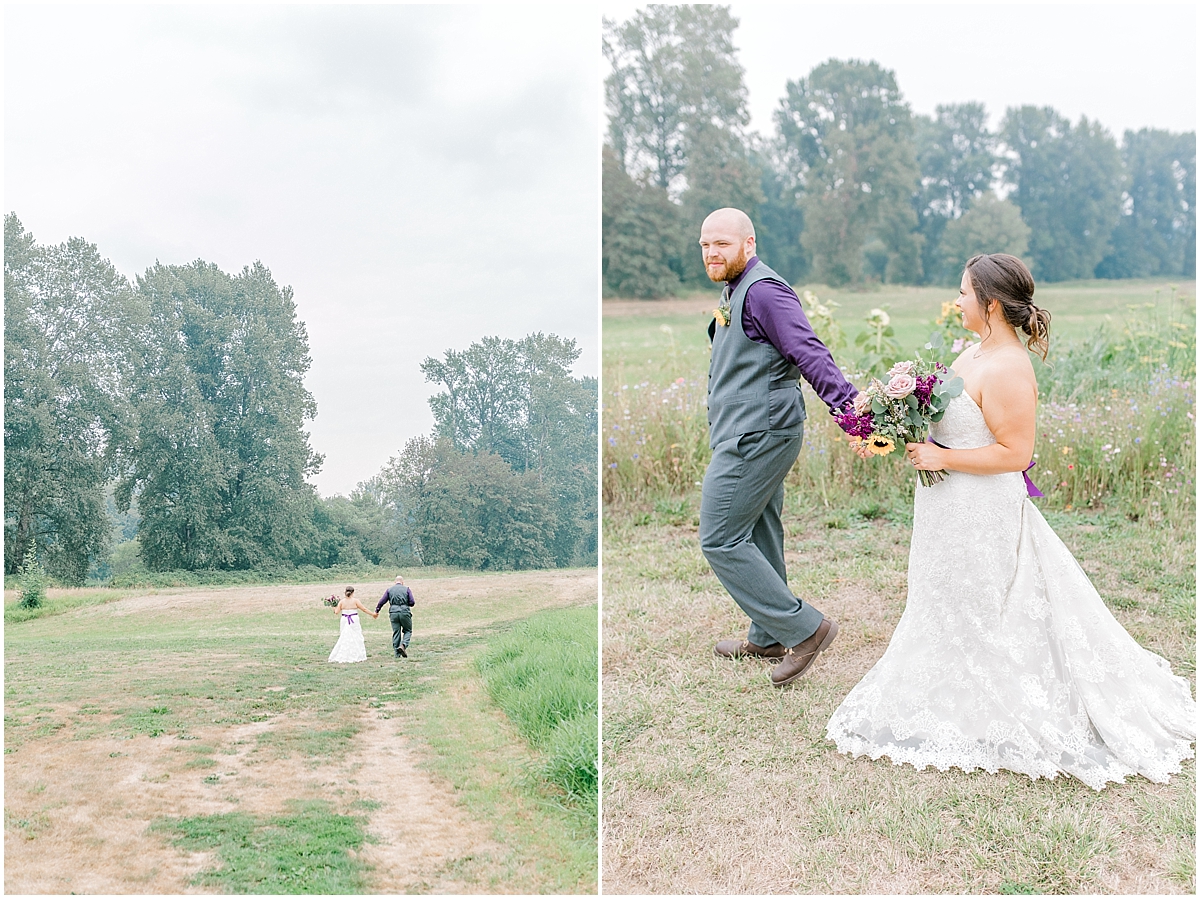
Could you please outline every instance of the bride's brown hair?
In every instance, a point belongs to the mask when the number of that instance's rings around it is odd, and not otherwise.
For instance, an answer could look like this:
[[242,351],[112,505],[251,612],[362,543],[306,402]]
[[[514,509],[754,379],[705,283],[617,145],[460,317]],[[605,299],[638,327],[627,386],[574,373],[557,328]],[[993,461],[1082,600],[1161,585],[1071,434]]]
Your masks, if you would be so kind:
[[1027,348],[1045,360],[1048,352],[1050,313],[1034,305],[1032,298],[1035,288],[1034,280],[1027,266],[1017,257],[1006,254],[979,254],[968,260],[965,268],[986,322],[988,315],[988,303],[994,299],[998,302],[1007,323],[1028,336]]

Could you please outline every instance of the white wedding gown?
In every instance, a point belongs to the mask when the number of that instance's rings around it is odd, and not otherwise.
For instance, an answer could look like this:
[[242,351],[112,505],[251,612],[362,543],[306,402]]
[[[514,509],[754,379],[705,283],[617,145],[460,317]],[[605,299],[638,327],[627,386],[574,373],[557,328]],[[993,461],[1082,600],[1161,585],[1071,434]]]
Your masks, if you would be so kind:
[[[1070,774],[1096,790],[1134,773],[1164,783],[1194,751],[1196,706],[1187,680],[1172,674],[1166,660],[1139,646],[1110,613],[1081,568],[1029,498],[1020,472],[986,476],[951,472],[941,484],[916,488],[906,607],[884,655],[837,708],[825,730],[841,752],[922,767],[998,770],[1002,768],[1035,778]],[[931,436],[945,447],[972,448],[996,443],[978,407],[965,392],[951,402],[942,421],[933,425]]]
[[339,616],[340,620],[340,631],[339,638],[332,650],[329,657],[329,662],[344,663],[364,662],[367,658],[364,639],[358,618],[359,612],[348,612],[342,611]]

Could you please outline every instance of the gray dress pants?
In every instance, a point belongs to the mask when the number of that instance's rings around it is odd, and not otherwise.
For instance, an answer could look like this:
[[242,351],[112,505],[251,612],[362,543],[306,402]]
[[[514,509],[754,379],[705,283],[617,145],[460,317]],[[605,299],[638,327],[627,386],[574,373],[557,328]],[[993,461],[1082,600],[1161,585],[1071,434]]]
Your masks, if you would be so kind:
[[699,532],[702,551],[721,583],[751,620],[748,641],[763,647],[778,643],[786,647],[795,646],[815,633],[824,616],[817,609],[795,597],[787,586],[781,513],[784,499],[783,481],[799,453],[804,435],[761,431],[725,440],[715,447],[703,482]]

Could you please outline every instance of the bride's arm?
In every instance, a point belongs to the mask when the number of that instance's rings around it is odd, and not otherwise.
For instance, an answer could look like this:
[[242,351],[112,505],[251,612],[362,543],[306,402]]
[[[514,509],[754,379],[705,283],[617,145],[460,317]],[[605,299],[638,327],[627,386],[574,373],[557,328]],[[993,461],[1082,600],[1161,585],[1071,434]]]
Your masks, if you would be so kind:
[[916,468],[930,470],[946,469],[975,474],[995,474],[1025,470],[1031,461],[1035,442],[1037,389],[1032,369],[1013,365],[988,380],[988,386],[982,397],[981,408],[986,422],[997,442],[993,445],[971,449],[946,449],[929,444],[907,444],[906,452],[916,463]]

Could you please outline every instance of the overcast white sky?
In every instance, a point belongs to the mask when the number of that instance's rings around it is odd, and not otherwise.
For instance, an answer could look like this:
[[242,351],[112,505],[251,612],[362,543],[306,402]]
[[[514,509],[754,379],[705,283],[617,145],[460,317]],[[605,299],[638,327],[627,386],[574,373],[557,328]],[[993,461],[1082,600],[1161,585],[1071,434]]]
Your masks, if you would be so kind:
[[492,335],[517,338],[538,330],[575,338],[584,352],[575,374],[598,372],[599,112],[599,15],[596,8],[401,6],[6,6],[4,12],[4,211],[14,211],[41,244],[82,235],[130,278],[154,263],[214,262],[230,273],[261,259],[281,285],[291,285],[309,336],[313,364],[306,383],[319,405],[311,442],[327,459],[315,481],[322,494],[345,493],[376,472],[411,438],[432,428],[420,360]]
[[[774,133],[773,114],[785,92],[786,82],[807,76],[817,65],[831,58],[873,60],[895,72],[900,88],[915,112],[933,115],[938,104],[983,101],[995,123],[1008,107],[1024,105],[1051,106],[1076,122],[1081,114],[1098,120],[1119,140],[1124,130],[1150,127],[1186,132],[1196,128],[1196,6],[1192,3],[1169,5],[1004,3],[771,4],[728,3],[741,24],[733,36],[745,74],[753,131]],[[645,4],[606,3],[603,14],[622,22]]]

